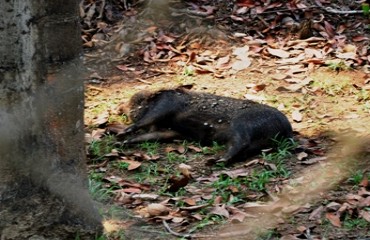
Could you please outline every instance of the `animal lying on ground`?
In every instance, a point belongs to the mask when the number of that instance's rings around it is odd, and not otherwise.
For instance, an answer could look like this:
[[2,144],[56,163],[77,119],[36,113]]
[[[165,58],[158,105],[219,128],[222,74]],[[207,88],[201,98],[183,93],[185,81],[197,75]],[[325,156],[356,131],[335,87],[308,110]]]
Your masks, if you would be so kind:
[[214,141],[226,145],[227,149],[225,154],[217,161],[231,163],[235,161],[245,160],[249,156],[256,154],[262,149],[270,147],[274,138],[288,138],[292,137],[292,127],[286,116],[278,110],[272,107],[249,100],[244,100],[204,93],[189,91],[185,85],[177,88],[161,90],[152,92],[148,91],[141,91],[133,95],[129,103],[130,112],[129,117],[134,123],[124,131],[123,136],[141,130],[145,130],[146,132],[127,139],[124,143],[136,143],[151,140],[162,140],[178,138],[190,140],[198,141],[202,144],[212,144]]

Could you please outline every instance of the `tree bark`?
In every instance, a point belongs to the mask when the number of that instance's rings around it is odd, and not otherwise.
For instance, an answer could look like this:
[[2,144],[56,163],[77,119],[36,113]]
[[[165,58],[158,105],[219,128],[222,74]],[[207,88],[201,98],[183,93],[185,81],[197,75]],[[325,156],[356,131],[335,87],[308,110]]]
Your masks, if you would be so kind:
[[28,239],[33,237],[39,239],[74,239],[78,236],[87,240],[101,230],[100,218],[87,191],[87,182],[84,157],[83,105],[83,92],[82,67],[79,57],[81,52],[77,13],[79,1],[71,0],[56,0],[52,1],[32,0],[0,0],[0,142],[0,239]]

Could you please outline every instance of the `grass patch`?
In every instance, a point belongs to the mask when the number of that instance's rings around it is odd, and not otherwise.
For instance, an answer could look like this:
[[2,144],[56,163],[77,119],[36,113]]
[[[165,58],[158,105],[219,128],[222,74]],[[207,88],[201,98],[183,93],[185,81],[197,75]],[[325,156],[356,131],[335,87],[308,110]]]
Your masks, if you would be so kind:
[[97,181],[93,179],[89,179],[88,183],[88,187],[90,194],[93,198],[93,199],[97,201],[102,202],[109,200],[113,195],[113,191],[112,189],[108,189],[103,186],[104,185],[101,181]]
[[112,135],[108,135],[103,138],[99,140],[93,140],[89,146],[88,149],[89,154],[93,157],[93,161],[100,160],[107,154],[112,152],[113,149],[115,149],[115,144],[117,141],[115,136]]
[[366,229],[370,227],[370,223],[366,221],[366,220],[362,218],[352,219],[346,217],[344,221],[343,222],[343,227],[348,230],[362,229]]

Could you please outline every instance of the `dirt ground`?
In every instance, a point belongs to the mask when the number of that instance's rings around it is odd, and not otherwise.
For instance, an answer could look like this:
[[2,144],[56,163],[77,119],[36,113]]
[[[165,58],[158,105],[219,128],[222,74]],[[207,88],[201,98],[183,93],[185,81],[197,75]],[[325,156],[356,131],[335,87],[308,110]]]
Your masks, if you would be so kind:
[[[194,84],[195,91],[203,91],[231,97],[242,98],[251,92],[249,85],[266,85],[263,91],[255,95],[268,99],[274,98],[270,101],[266,99],[267,104],[278,107],[284,104],[283,112],[288,116],[296,133],[297,139],[303,139],[317,141],[319,150],[317,154],[309,154],[309,158],[320,156],[329,156],[336,149],[334,153],[335,157],[341,157],[340,150],[334,148],[334,143],[341,134],[353,134],[353,130],[358,137],[368,135],[370,126],[368,123],[370,119],[369,110],[365,104],[359,103],[354,94],[344,90],[339,95],[331,96],[324,93],[313,95],[302,93],[282,92],[275,90],[285,84],[278,80],[270,80],[274,70],[270,74],[265,74],[252,71],[244,71],[229,79],[219,79],[204,75],[200,75],[189,77],[174,75],[156,77],[145,83],[138,81],[125,81],[108,85],[87,85],[86,116],[86,123],[93,122],[98,115],[90,111],[96,110],[98,105],[104,104],[106,111],[114,115],[116,107],[122,102],[126,102],[133,93],[145,89],[158,89],[178,86],[180,84]],[[368,228],[360,229],[355,232],[326,225],[318,224],[318,220],[314,221],[308,219],[313,210],[328,202],[334,202],[339,199],[343,202],[346,195],[356,192],[356,187],[345,179],[347,175],[343,173],[340,185],[316,194],[317,198],[306,208],[300,212],[291,216],[286,220],[276,226],[277,236],[298,235],[304,235],[306,231],[311,229],[311,235],[322,239],[326,236],[332,239],[357,239],[361,236],[369,236]],[[366,82],[366,74],[362,71],[356,71],[334,72],[324,68],[313,71],[309,76],[316,81],[322,81],[345,82],[350,89],[355,84]],[[201,158],[186,162],[195,169],[193,173],[195,177],[208,176],[212,171]],[[310,165],[306,165],[293,158],[291,164],[287,163],[288,168],[293,174],[292,179],[299,179],[309,169]],[[302,120],[298,122],[293,119],[294,108],[300,108],[302,115]],[[365,169],[359,169],[351,171],[363,170],[368,177],[369,165],[364,165]],[[325,166],[331,162],[323,162],[313,163]],[[369,161],[368,155],[364,161]],[[232,239],[227,234],[226,239]],[[239,168],[238,163],[234,168]],[[126,175],[121,173],[121,178]],[[324,217],[319,221],[325,221]],[[244,231],[240,234],[245,236]],[[322,172],[319,175],[328,173]],[[306,194],[304,189],[302,194]],[[293,108],[288,106],[296,106]]]
[[[232,63],[238,62],[238,57],[231,57],[236,50],[243,51],[243,46],[252,44],[248,36],[241,41],[225,41],[225,37],[243,31],[241,25],[222,20],[218,22],[218,32],[200,41],[203,32],[191,36],[189,41],[179,38],[187,44],[176,43],[177,47],[182,46],[187,50],[182,53],[167,48],[171,34],[173,24],[166,28],[162,25],[157,29],[165,29],[166,34],[151,35],[151,40],[140,40],[139,49],[145,49],[104,64],[107,58],[116,57],[117,52],[110,52],[113,46],[86,50],[86,57],[89,74],[86,80],[86,106],[85,117],[88,160],[90,175],[99,175],[105,189],[112,189],[109,200],[105,199],[106,209],[115,206],[123,207],[124,217],[107,217],[106,229],[114,229],[111,239],[121,239],[117,233],[121,229],[127,239],[176,239],[190,237],[196,239],[240,239],[370,239],[370,186],[368,182],[370,177],[369,135],[370,131],[370,90],[369,65],[358,60],[367,58],[358,54],[353,58],[341,58],[340,52],[325,40],[312,39],[314,45],[299,45],[303,42],[311,44],[311,40],[298,40],[294,37],[275,49],[290,52],[290,57],[284,57],[284,53],[271,50],[272,43],[247,48],[250,57],[239,60],[242,67],[234,69]],[[221,174],[237,174],[236,180],[268,168],[270,163],[260,155],[231,166],[209,166],[206,161],[222,154],[223,150],[208,152],[195,143],[160,143],[154,155],[149,154],[149,149],[142,146],[114,147],[107,152],[93,155],[92,150],[93,141],[104,142],[109,138],[109,133],[116,133],[127,127],[126,119],[117,113],[117,106],[128,101],[133,94],[141,90],[155,90],[175,87],[192,83],[192,90],[243,99],[251,99],[277,108],[289,118],[295,132],[294,137],[298,145],[283,161],[285,169],[290,175],[272,177],[261,190],[251,189],[242,184],[239,189],[227,188],[227,199],[221,197],[214,184],[214,177],[222,179]],[[170,195],[162,189],[181,164],[171,162],[168,155],[174,155],[191,168],[192,179],[184,188],[186,192]],[[337,55],[326,55],[318,60],[307,52],[307,48],[323,51],[330,46]],[[166,214],[148,215],[148,206],[154,203],[167,207]],[[347,20],[342,15],[326,14],[332,24],[337,21],[359,22],[359,17],[350,16]],[[367,29],[360,29],[356,34],[348,27],[345,44],[355,46],[349,39],[360,32],[367,37]],[[161,61],[155,58],[159,54],[171,55],[171,51],[179,55],[168,61]],[[211,195],[210,191],[217,191],[213,204],[205,206],[201,204]],[[287,33],[285,27],[279,30],[272,28],[275,40]],[[139,181],[135,177],[149,169],[153,164],[157,168]],[[118,167],[122,161],[131,162],[135,168],[122,170]],[[136,194],[147,194],[154,198],[132,198]],[[194,43],[211,43],[202,49]],[[342,1],[334,1],[334,6],[345,6]],[[120,53],[134,47],[130,45],[122,48]],[[230,4],[225,4],[222,11],[230,10]],[[314,37],[318,37],[319,28],[314,28]],[[116,50],[118,46],[116,40],[112,40]],[[226,62],[231,63],[225,68],[221,68]],[[304,59],[298,57],[302,53],[306,54]],[[273,19],[266,17],[268,24]],[[192,19],[184,24],[193,24]],[[254,24],[253,29],[262,28]],[[237,19],[236,13],[231,19]],[[146,44],[151,47],[142,48]]]

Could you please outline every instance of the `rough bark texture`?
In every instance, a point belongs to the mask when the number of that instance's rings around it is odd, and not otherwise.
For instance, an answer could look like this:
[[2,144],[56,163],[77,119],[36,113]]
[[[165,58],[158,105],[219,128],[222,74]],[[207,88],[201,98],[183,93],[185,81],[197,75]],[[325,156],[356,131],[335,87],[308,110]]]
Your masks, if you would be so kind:
[[[96,229],[100,228],[100,220],[87,191],[84,157],[83,108],[83,82],[81,76],[81,67],[78,59],[80,52],[80,43],[77,13],[78,1],[72,0],[42,1],[26,0],[0,0],[0,151],[0,239],[28,239],[34,237],[38,239],[74,239],[80,231],[80,236],[93,236]],[[72,60],[67,63],[59,64],[68,60]],[[55,234],[51,233],[50,229],[54,230]]]

